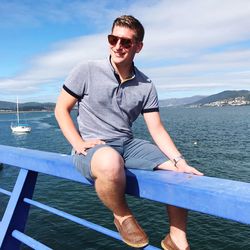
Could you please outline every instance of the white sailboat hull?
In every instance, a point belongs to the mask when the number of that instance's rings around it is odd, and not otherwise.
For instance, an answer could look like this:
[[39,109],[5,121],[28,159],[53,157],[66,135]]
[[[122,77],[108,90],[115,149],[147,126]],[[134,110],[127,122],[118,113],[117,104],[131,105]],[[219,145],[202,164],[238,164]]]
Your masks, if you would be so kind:
[[31,131],[31,127],[29,126],[22,125],[18,125],[16,126],[11,126],[11,129],[13,133],[29,133]]
[[11,126],[10,127],[13,133],[29,133],[31,130],[31,126],[30,126],[27,124],[23,124],[19,123],[19,113],[18,98],[17,99],[17,123],[15,124],[11,124]]

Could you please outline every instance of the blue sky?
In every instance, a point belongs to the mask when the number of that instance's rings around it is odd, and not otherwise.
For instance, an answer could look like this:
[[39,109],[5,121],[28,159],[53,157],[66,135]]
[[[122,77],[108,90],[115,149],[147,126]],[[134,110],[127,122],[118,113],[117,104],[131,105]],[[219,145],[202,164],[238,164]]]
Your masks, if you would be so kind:
[[72,68],[82,60],[101,59],[108,56],[108,46],[106,37],[109,33],[114,18],[123,14],[131,14],[138,18],[144,26],[146,31],[143,50],[135,59],[135,65],[153,80],[157,88],[160,99],[186,97],[194,95],[208,95],[217,93],[224,90],[231,90],[250,89],[250,0],[244,0],[140,0],[123,0],[117,1],[101,0],[73,0],[69,1],[55,0],[34,1],[30,0],[22,1],[0,0],[0,7],[0,101],[15,101],[17,94],[21,102],[34,101],[51,101],[55,102],[65,78]]

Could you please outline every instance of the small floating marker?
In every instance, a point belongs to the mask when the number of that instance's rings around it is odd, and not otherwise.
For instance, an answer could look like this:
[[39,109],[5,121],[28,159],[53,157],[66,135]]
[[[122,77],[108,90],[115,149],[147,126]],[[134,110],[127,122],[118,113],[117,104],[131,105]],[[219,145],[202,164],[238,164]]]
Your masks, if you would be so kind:
[[192,144],[197,145],[197,141],[196,141]]

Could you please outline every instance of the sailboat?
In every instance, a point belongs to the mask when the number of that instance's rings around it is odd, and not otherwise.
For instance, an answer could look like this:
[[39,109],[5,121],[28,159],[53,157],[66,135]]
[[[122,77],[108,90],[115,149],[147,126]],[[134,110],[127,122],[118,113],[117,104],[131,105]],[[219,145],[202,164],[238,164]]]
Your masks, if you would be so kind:
[[20,121],[19,116],[19,112],[18,97],[17,99],[17,123],[15,124],[12,123],[11,125],[11,129],[13,133],[29,133],[31,130],[31,126],[27,124],[21,124]]

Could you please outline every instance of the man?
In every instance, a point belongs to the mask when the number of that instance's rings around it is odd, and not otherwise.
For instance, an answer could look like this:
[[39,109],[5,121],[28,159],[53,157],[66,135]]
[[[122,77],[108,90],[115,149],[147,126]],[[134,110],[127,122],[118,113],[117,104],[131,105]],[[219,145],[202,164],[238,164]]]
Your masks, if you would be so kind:
[[[109,60],[85,62],[74,68],[64,83],[63,89],[58,99],[55,111],[56,118],[63,133],[73,147],[74,151],[74,163],[78,170],[88,179],[94,182],[95,188],[99,198],[112,212],[114,216],[114,222],[124,242],[133,247],[141,248],[148,244],[148,237],[137,222],[127,204],[125,197],[125,191],[126,181],[124,167],[151,170],[163,169],[202,175],[199,171],[188,165],[177,149],[163,125],[160,118],[157,95],[154,85],[147,77],[134,66],[133,61],[135,54],[140,52],[143,46],[144,29],[140,22],[132,16],[124,16],[118,18],[113,22],[112,34],[108,36],[108,40],[110,48],[110,56]],[[190,249],[186,237],[186,230],[187,210],[172,206],[167,207],[170,223],[170,232],[161,243],[164,249]],[[146,141],[133,138],[131,127],[134,120],[138,117],[141,112],[156,146]],[[69,113],[77,101],[79,113],[77,119],[79,132],[76,128]]]

